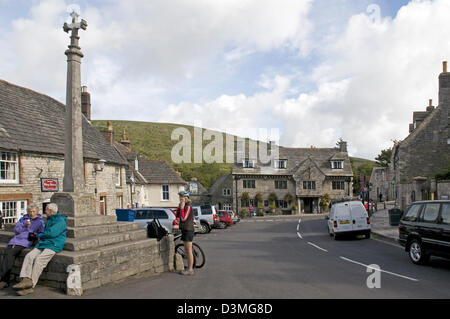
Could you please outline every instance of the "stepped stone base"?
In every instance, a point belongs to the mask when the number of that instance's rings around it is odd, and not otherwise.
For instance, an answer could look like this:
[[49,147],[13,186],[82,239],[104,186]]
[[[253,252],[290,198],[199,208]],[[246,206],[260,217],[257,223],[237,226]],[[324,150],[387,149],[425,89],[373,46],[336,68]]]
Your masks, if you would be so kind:
[[[74,264],[80,265],[83,290],[86,290],[99,287],[103,285],[123,279],[130,276],[145,272],[157,274],[175,270],[174,263],[174,245],[173,236],[169,235],[159,242],[155,239],[145,239],[115,243],[82,251],[64,251],[55,255],[42,274],[38,284],[55,288],[66,289],[66,282],[68,274],[66,272],[67,266]],[[19,276],[24,257],[31,249],[25,249],[16,260],[14,267],[11,275],[17,278]],[[0,243],[0,263],[4,253],[7,243]],[[2,238],[7,237],[7,234],[1,234]]]

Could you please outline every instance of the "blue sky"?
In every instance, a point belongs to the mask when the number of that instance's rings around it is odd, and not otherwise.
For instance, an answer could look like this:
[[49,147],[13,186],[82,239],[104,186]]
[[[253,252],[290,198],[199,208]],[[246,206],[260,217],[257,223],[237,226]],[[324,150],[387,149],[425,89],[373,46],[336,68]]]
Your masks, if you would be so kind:
[[[92,95],[93,119],[115,119],[190,124],[200,120],[203,127],[226,130],[249,135],[249,128],[278,128],[282,133],[280,143],[285,146],[304,147],[333,147],[340,137],[348,141],[351,155],[373,159],[381,150],[392,146],[392,140],[406,138],[413,111],[424,109],[429,98],[437,99],[437,78],[441,69],[441,62],[449,57],[449,45],[440,39],[449,37],[450,24],[444,15],[450,8],[446,0],[407,1],[403,0],[287,0],[211,1],[205,0],[137,1],[88,1],[75,1],[80,8],[82,18],[88,21],[88,30],[81,32],[81,47],[85,55],[82,66],[82,80]],[[0,0],[0,78],[47,94],[63,102],[65,98],[65,52],[69,36],[62,31],[62,25],[68,17],[68,7],[75,2],[60,0]],[[415,75],[405,81],[405,72]]]

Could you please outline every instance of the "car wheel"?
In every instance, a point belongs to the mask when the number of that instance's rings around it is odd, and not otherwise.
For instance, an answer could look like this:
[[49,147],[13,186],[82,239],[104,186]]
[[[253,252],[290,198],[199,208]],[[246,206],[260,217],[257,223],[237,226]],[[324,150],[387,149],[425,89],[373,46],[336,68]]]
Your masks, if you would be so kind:
[[409,246],[409,256],[411,260],[414,264],[424,264],[429,260],[429,256],[424,250],[422,242],[416,239],[412,240]]
[[208,226],[207,224],[202,222],[201,225],[201,232],[199,233],[204,234],[205,234],[209,232],[210,231]]

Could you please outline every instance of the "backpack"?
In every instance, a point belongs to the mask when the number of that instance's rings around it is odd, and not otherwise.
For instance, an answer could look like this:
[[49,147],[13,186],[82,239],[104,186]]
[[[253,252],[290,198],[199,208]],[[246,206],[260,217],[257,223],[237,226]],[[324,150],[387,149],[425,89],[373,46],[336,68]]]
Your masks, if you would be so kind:
[[156,238],[159,242],[164,236],[168,235],[168,231],[161,225],[158,219],[154,219],[152,222],[148,222],[147,229],[147,236],[150,238]]

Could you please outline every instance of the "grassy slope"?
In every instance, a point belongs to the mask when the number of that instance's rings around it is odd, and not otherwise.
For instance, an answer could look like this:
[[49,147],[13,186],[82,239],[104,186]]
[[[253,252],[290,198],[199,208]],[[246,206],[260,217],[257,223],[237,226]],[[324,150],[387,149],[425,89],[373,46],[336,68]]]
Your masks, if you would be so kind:
[[[122,137],[122,133],[125,128],[127,136],[131,143],[132,149],[152,160],[168,161],[174,168],[182,173],[182,177],[188,182],[192,177],[196,177],[207,189],[221,176],[231,172],[232,164],[176,164],[171,161],[171,150],[179,141],[172,141],[171,136],[174,129],[181,127],[186,128],[191,134],[192,140],[194,136],[194,127],[190,126],[175,124],[157,123],[122,121],[111,121],[114,131],[116,141],[120,141]],[[354,173],[359,177],[359,173],[362,169],[366,174],[376,163],[369,160],[357,158],[352,158],[352,164]],[[107,126],[107,121],[92,121],[92,124],[101,130],[105,130]],[[203,142],[203,147],[211,142]]]

